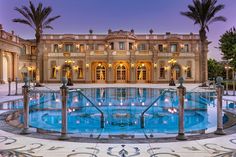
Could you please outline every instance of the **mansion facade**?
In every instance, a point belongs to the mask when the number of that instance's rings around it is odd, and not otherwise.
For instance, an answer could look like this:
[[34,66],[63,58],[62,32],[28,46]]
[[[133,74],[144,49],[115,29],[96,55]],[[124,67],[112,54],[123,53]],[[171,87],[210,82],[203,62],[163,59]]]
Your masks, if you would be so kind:
[[[200,70],[202,58],[200,58],[200,52],[201,46],[199,34],[173,34],[168,32],[165,34],[154,34],[152,30],[146,34],[136,34],[134,30],[128,31],[121,30],[117,31],[108,30],[107,34],[95,34],[91,31],[87,34],[43,34],[41,40],[39,48],[40,72],[40,81],[44,83],[59,83],[62,77],[66,76],[75,83],[168,83],[170,79],[177,80],[180,76],[184,77],[186,82],[193,83],[202,82]],[[9,33],[0,28],[0,82],[5,83],[8,78],[13,79],[17,77],[21,79],[27,75],[34,79],[35,77],[35,65],[36,61],[35,46],[34,40],[28,40],[22,39],[14,35],[14,32]],[[206,65],[206,75],[207,77],[207,63]]]

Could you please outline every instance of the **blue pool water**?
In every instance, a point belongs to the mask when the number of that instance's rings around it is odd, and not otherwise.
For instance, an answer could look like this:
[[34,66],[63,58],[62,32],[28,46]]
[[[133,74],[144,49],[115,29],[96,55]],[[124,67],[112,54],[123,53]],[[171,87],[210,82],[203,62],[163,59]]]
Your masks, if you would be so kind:
[[[69,93],[67,105],[68,109],[68,132],[77,134],[84,133],[96,133],[119,134],[158,133],[178,133],[178,97],[175,90],[173,90],[161,95],[164,89],[140,88],[94,88],[92,89],[84,89],[80,90],[105,114],[105,129],[101,128],[100,114],[96,108],[90,104],[86,98],[79,92],[74,91]],[[204,132],[216,126],[216,108],[212,102],[212,100],[206,98],[206,97],[215,93],[187,93],[185,99],[185,113],[184,122],[186,132],[194,132],[199,131]],[[30,125],[33,127],[47,130],[60,132],[61,128],[61,109],[60,94],[37,94],[32,96],[30,103]],[[141,114],[151,103],[155,104],[145,113],[145,127],[141,129],[140,118]],[[160,97],[156,102],[154,100]]]

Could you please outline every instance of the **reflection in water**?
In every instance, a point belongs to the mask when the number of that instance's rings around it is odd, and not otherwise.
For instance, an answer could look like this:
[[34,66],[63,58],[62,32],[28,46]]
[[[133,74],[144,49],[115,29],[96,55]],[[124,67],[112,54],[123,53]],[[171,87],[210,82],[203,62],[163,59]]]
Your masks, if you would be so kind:
[[[178,98],[175,92],[168,92],[161,96],[159,100],[155,102],[153,101],[164,91],[160,89],[132,88],[99,88],[97,89],[84,89],[83,92],[91,101],[101,109],[104,114],[106,123],[103,131],[100,127],[100,114],[95,107],[91,104],[80,94],[76,92],[72,92],[69,94],[68,107],[68,129],[70,133],[97,132],[102,131],[110,134],[125,133],[140,133],[144,131],[148,133],[177,133],[178,129]],[[185,103],[185,128],[186,132],[190,132],[209,129],[207,128],[215,127],[216,121],[215,108],[207,104],[210,100],[206,100],[203,96],[198,93],[187,93]],[[55,97],[60,98],[60,94],[52,95],[48,94],[39,100],[41,105],[37,105],[33,100],[31,103],[30,124],[35,127],[47,129],[47,130],[60,131],[61,127],[61,102],[56,102]],[[141,129],[140,124],[140,115],[151,103],[155,103],[145,114],[145,129]]]

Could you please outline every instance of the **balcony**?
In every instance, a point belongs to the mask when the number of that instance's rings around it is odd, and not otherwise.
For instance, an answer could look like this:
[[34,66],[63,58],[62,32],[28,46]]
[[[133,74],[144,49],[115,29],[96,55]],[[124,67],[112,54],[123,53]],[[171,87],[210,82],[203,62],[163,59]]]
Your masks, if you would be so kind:
[[0,30],[0,38],[5,40],[13,42],[19,44],[19,37],[18,37],[13,34],[7,32],[3,30]]

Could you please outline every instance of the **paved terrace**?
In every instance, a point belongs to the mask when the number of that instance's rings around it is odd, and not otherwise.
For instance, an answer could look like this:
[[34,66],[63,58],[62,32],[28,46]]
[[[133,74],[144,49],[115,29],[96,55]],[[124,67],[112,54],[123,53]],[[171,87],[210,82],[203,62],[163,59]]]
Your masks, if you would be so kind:
[[[181,157],[222,157],[227,157],[236,156],[236,133],[234,134],[222,136],[217,136],[213,138],[198,140],[179,142],[170,142],[158,143],[158,141],[153,143],[147,143],[143,144],[139,143],[126,144],[117,142],[117,144],[106,144],[99,142],[99,140],[95,143],[89,143],[71,142],[52,140],[41,139],[23,136],[15,134],[0,130],[0,157],[5,156],[16,156],[39,157],[37,156],[52,157],[56,156],[59,157],[70,157],[74,156],[83,157],[108,157],[112,156],[121,157],[136,157],[134,156],[143,157],[166,157],[170,156]],[[84,88],[107,87],[141,87],[164,88],[169,88],[169,86],[162,84],[93,84],[77,84],[72,87],[75,88]],[[22,98],[22,96],[7,96],[8,92],[8,85],[6,84],[4,85],[0,85],[0,102],[16,99]],[[193,90],[200,84],[185,84],[188,90]],[[52,89],[58,90],[61,85],[57,84],[50,84],[46,86]],[[236,100],[236,96],[225,96],[224,98]],[[15,86],[12,82],[12,94],[15,94]],[[23,84],[19,84],[19,91],[21,91],[20,87]],[[6,112],[5,110],[0,112]]]

